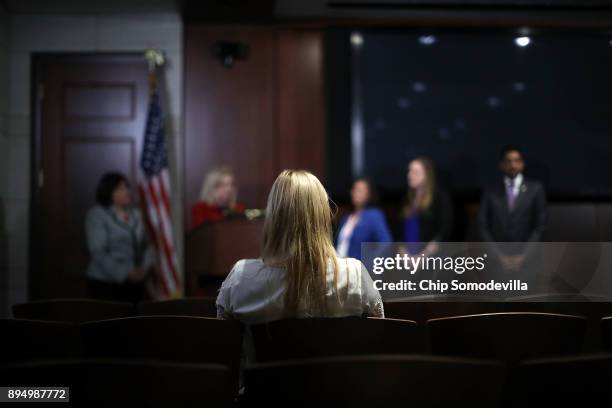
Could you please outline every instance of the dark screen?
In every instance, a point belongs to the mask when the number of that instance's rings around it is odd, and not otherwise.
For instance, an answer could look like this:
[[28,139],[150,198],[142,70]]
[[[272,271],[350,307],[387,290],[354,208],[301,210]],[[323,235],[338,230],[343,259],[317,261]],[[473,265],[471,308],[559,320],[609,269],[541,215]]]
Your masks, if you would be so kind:
[[[405,190],[405,172],[407,161],[419,155],[430,156],[436,164],[440,178],[453,192],[476,192],[500,179],[498,164],[500,151],[506,144],[518,145],[524,152],[527,175],[543,181],[550,194],[566,196],[612,196],[612,57],[611,35],[586,31],[543,31],[529,34],[530,44],[520,47],[515,40],[520,36],[515,31],[483,30],[422,31],[406,30],[382,31],[359,31],[363,42],[359,47],[348,45],[354,51],[346,64],[351,65],[352,95],[360,94],[363,129],[363,175],[371,177],[383,191],[398,192]],[[350,131],[343,135],[337,132],[332,138],[351,138]],[[344,36],[344,41],[350,44],[350,33],[336,33]]]

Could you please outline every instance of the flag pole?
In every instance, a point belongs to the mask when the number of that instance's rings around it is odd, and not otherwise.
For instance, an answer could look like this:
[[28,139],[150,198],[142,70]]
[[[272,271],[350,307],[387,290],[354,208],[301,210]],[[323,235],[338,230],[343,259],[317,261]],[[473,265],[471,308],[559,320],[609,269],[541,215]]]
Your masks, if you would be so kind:
[[145,138],[141,166],[147,177],[139,187],[148,225],[155,240],[158,260],[156,269],[157,283],[149,281],[152,294],[155,299],[181,297],[183,292],[182,279],[178,266],[172,233],[169,237],[166,232],[173,229],[166,224],[172,219],[171,207],[169,196],[171,190],[168,174],[168,163],[163,121],[159,99],[157,69],[165,64],[165,57],[161,51],[151,48],[145,51],[144,56],[148,63],[148,82],[150,102],[145,133]]

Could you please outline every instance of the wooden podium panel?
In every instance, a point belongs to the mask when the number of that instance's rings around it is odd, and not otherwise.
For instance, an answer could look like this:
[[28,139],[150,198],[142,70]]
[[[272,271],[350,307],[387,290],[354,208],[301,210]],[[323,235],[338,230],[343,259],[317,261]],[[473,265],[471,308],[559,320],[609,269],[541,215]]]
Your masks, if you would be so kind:
[[186,238],[186,270],[189,295],[195,294],[199,287],[199,280],[222,280],[230,271],[232,266],[239,260],[245,258],[256,258],[260,257],[263,226],[263,219],[254,220],[250,221],[246,219],[232,219],[202,224],[189,232]]

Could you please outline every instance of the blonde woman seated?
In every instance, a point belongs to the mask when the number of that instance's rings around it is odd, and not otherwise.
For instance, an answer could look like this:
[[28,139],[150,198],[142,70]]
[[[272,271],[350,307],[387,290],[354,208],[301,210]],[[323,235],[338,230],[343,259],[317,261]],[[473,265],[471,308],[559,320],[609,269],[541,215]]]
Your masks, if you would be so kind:
[[269,194],[264,227],[262,259],[244,259],[237,262],[223,283],[217,299],[218,318],[235,319],[247,324],[258,324],[286,318],[365,316],[384,317],[382,301],[366,269],[360,261],[352,258],[337,258],[332,242],[332,213],[325,189],[315,176],[305,171],[285,170],[278,176]]

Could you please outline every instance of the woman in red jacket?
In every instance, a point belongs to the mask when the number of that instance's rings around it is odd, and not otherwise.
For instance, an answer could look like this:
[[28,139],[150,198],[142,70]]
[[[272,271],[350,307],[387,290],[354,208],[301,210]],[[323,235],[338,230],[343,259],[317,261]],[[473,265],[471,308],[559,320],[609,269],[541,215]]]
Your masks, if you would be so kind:
[[192,208],[192,227],[195,227],[205,222],[221,220],[229,216],[237,214],[244,214],[245,206],[236,202],[237,190],[233,173],[227,166],[221,166],[214,169],[208,173],[205,179],[200,196],[200,200]]

